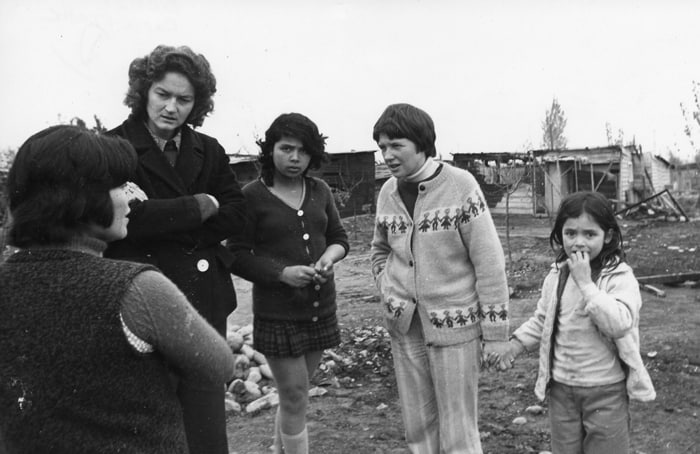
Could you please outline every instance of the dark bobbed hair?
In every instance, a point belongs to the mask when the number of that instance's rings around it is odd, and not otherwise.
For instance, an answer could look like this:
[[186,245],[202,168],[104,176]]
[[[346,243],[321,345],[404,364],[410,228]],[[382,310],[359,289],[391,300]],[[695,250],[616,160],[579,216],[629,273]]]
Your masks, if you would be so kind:
[[602,250],[591,265],[593,270],[609,267],[614,267],[625,260],[622,235],[613,210],[611,202],[603,195],[597,192],[581,191],[567,196],[561,203],[550,237],[550,245],[557,254],[556,263],[566,260],[567,256],[564,250],[562,237],[564,223],[571,218],[576,218],[585,213],[592,218],[606,234],[611,231],[612,237],[608,243],[604,243]]
[[185,123],[197,127],[202,125],[205,117],[214,110],[214,102],[212,98],[216,91],[216,80],[211,70],[208,60],[201,54],[197,54],[186,46],[175,47],[163,45],[159,45],[149,54],[143,57],[134,59],[129,66],[129,87],[124,102],[132,111],[131,116],[137,118],[145,118],[148,99],[148,92],[154,82],[160,81],[169,72],[175,72],[184,75],[192,85],[195,93],[194,106]]
[[327,137],[320,133],[316,124],[307,117],[299,113],[286,113],[277,117],[265,133],[265,139],[256,142],[260,147],[262,152],[260,158],[261,168],[260,175],[266,185],[270,186],[274,184],[273,178],[275,171],[273,156],[274,145],[284,137],[297,139],[302,142],[304,149],[310,156],[310,163],[303,173],[304,176],[310,170],[318,170],[323,163],[328,161],[328,155],[325,151],[325,145]]
[[88,226],[94,224],[107,228],[113,223],[114,210],[109,191],[124,184],[135,172],[137,165],[137,156],[131,144],[125,139],[100,135],[78,126],[60,125],[50,127],[35,134],[26,140],[17,153],[8,176],[7,191],[12,222],[9,233],[9,243],[17,247],[65,243],[75,236],[85,233]]
[[424,152],[427,158],[436,156],[436,150],[435,145],[436,135],[433,121],[429,115],[424,111],[414,106],[404,103],[390,105],[386,108],[377,121],[374,126],[373,133],[374,142],[378,142],[380,134],[386,134],[389,139],[407,139],[411,141],[416,145],[419,152]]

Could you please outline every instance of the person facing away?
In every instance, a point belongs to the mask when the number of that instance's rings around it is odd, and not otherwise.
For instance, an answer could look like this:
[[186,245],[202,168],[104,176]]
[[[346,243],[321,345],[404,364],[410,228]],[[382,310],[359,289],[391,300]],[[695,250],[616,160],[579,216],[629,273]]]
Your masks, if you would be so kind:
[[[125,239],[110,244],[105,256],[155,265],[179,287],[195,308],[221,335],[225,337],[227,316],[236,308],[236,297],[229,269],[234,256],[220,243],[243,227],[245,216],[245,202],[236,178],[229,165],[229,158],[217,140],[194,130],[213,109],[212,97],[216,91],[216,81],[206,58],[185,46],[175,47],[161,45],[145,56],[134,59],[129,68],[129,87],[124,103],[132,109],[128,119],[107,134],[123,137],[133,145],[138,156],[138,165],[132,189],[139,198],[131,207],[129,233]],[[189,447],[192,454],[228,454],[224,400],[225,384],[203,384],[182,379],[178,381],[178,392],[184,412]]]
[[83,128],[64,125],[51,127],[29,137],[20,148],[8,176],[9,204],[13,220],[9,233],[9,243],[19,248],[0,267],[0,368],[0,452],[14,454],[28,453],[85,454],[106,453],[165,454],[188,453],[182,413],[167,369],[176,368],[182,376],[200,382],[223,383],[233,376],[233,356],[224,339],[197,313],[177,287],[153,266],[102,258],[107,243],[125,238],[129,226],[126,182],[136,169],[137,157],[127,140],[95,134]]
[[639,314],[642,303],[638,283],[629,265],[625,263],[622,235],[610,203],[602,194],[595,192],[577,192],[565,198],[561,203],[550,238],[550,244],[557,254],[556,260],[544,282],[535,313],[512,334],[509,351],[502,357],[492,356],[491,362],[497,362],[502,371],[512,366],[514,361],[522,352],[539,346],[539,370],[534,393],[542,400],[549,396],[552,451],[557,454],[627,453],[629,449],[629,399],[648,401],[655,399],[655,390],[640,355]]
[[[373,136],[393,177],[383,185],[378,196],[375,228],[371,248],[372,271],[382,300],[384,317],[390,336],[396,376],[408,446],[412,453],[482,453],[477,420],[477,389],[483,339],[483,353],[503,352],[508,346],[508,292],[503,251],[492,219],[478,183],[469,172],[436,161],[434,122],[426,112],[409,104],[394,104],[387,107],[374,125]],[[408,220],[404,229],[392,229],[386,220],[400,217]],[[488,310],[500,313],[500,317],[487,317]]]
[[266,132],[264,140],[258,142],[262,152],[260,158],[261,167],[260,178],[242,188],[248,204],[249,221],[244,234],[229,240],[228,245],[235,255],[233,273],[253,282],[254,348],[264,354],[268,361],[279,393],[280,402],[275,419],[274,453],[304,454],[309,452],[306,419],[309,382],[319,363],[323,350],[340,344],[340,335],[336,312],[336,297],[333,266],[347,254],[349,248],[347,236],[329,187],[322,179],[306,176],[309,169],[318,169],[326,158],[325,139],[314,122],[300,113],[286,113],[276,118]]

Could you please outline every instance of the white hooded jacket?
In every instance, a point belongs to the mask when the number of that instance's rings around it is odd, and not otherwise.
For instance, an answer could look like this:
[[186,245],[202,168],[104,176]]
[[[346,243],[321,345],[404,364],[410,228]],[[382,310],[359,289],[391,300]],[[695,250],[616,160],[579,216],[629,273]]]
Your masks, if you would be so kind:
[[[619,357],[626,376],[627,393],[630,399],[642,401],[650,401],[655,399],[656,395],[651,379],[645,367],[640,353],[639,316],[642,301],[638,283],[631,268],[626,263],[620,263],[614,269],[604,268],[596,282],[596,290],[583,292],[586,313],[591,317],[605,343]],[[532,350],[539,344],[539,372],[535,387],[535,393],[539,399],[544,400],[551,378],[551,362],[552,333],[556,316],[557,298],[557,288],[562,265],[553,264],[549,274],[545,279],[540,297],[534,315],[512,334],[526,349]]]

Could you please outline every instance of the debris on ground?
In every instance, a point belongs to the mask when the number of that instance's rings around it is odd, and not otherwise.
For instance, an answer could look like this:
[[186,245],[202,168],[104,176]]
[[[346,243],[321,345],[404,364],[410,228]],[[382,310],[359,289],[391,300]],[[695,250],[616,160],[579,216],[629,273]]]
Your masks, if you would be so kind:
[[651,218],[658,219],[663,219],[667,221],[675,221],[688,222],[688,217],[682,207],[676,200],[668,189],[664,190],[635,204],[626,207],[618,211],[615,215],[621,215],[626,218],[635,219]]
[[327,350],[324,354],[320,368],[322,373],[326,375],[332,374],[342,382],[352,382],[352,379],[365,378],[371,373],[380,377],[388,377],[393,371],[393,358],[391,354],[390,335],[383,326],[376,325],[341,329],[341,345],[335,349]]
[[[366,379],[370,373],[384,378],[390,376],[393,366],[389,334],[383,326],[364,326],[351,329],[341,329],[341,345],[335,349],[329,349],[324,352],[312,382],[317,385],[309,390],[309,397],[319,397],[328,393],[326,387],[339,388],[343,387],[352,388],[356,386],[355,379]],[[279,400],[270,369],[264,356],[253,348],[253,330],[251,324],[241,327],[233,325],[227,331],[227,342],[234,354],[234,380],[228,384],[226,396],[227,413],[254,413],[260,410],[273,407],[279,404]]]
[[654,286],[647,284],[640,284],[640,288],[648,292],[653,294],[658,297],[662,298],[666,296],[666,293],[662,290]]

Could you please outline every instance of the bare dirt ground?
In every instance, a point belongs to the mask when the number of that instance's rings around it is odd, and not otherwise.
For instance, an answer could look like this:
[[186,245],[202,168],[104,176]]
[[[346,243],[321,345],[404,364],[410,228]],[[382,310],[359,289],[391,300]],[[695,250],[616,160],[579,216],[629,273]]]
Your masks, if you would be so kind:
[[[352,243],[352,252],[336,268],[339,312],[343,343],[323,360],[313,382],[329,391],[324,396],[311,398],[308,419],[311,453],[407,453],[394,378],[388,339],[383,329],[378,301],[369,269],[369,243],[371,236],[371,219],[362,217],[345,221]],[[700,453],[700,292],[687,284],[674,287],[659,286],[667,293],[664,299],[645,292],[641,320],[642,352],[657,391],[657,400],[651,403],[632,403],[632,454],[675,454]],[[484,452],[493,454],[536,453],[549,450],[547,404],[538,402],[533,392],[537,368],[536,353],[520,357],[514,369],[506,373],[482,372],[480,380],[479,423]],[[624,238],[628,246],[628,260],[638,276],[700,270],[700,221],[682,223],[622,220]],[[514,291],[511,303],[511,329],[515,328],[534,312],[541,282],[553,257],[548,241],[549,220],[529,217],[512,218],[511,233],[512,268],[509,274],[509,282]],[[251,414],[228,415],[228,427],[231,452],[241,454],[270,453],[275,408]],[[231,317],[231,323],[242,324],[251,323],[248,282],[235,279],[241,305]],[[504,218],[495,217],[503,244],[506,249]],[[541,414],[527,413],[525,408],[539,404],[544,408]],[[526,418],[525,424],[515,424],[513,420],[521,415]]]

